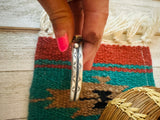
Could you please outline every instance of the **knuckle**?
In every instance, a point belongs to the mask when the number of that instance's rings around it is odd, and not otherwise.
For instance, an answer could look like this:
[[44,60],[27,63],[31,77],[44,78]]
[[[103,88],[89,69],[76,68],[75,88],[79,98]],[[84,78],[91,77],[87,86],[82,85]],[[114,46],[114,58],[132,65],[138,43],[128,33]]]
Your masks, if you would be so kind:
[[87,42],[92,43],[90,44],[95,44],[99,43],[100,40],[101,42],[102,36],[103,35],[97,34],[95,32],[91,32],[87,34],[84,36],[84,41]]
[[62,23],[67,22],[73,18],[73,17],[70,11],[69,11],[64,8],[60,8],[62,9],[58,9],[53,12],[51,16],[50,14],[50,19],[54,25],[55,22],[56,23]]

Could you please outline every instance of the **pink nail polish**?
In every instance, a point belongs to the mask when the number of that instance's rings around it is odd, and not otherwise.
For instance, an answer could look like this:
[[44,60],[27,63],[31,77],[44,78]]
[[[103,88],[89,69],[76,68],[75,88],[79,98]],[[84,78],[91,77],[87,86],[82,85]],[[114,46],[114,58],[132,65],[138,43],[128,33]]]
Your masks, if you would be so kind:
[[66,33],[65,34],[65,35],[61,37],[57,38],[58,47],[61,52],[63,52],[67,50],[69,45],[68,37]]

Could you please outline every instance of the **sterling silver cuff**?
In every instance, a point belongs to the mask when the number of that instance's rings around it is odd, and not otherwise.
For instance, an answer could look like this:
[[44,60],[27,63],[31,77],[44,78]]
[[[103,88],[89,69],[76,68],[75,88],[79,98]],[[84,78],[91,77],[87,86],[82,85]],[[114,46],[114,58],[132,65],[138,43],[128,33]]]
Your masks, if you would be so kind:
[[71,101],[75,101],[79,99],[80,94],[82,85],[83,73],[83,59],[82,44],[82,37],[80,36],[75,36],[73,40],[72,55],[72,71],[71,82],[70,93],[70,97]]

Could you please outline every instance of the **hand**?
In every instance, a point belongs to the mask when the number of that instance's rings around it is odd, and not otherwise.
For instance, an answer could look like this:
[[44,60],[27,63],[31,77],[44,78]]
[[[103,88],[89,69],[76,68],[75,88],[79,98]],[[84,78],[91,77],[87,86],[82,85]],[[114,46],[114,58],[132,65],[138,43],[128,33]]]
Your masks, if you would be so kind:
[[74,35],[82,35],[82,36],[84,40],[83,52],[84,60],[83,58],[84,69],[89,71],[92,67],[93,62],[97,51],[100,45],[102,36],[103,34],[104,27],[106,23],[108,16],[108,10],[109,0],[74,0],[68,3],[67,2],[66,0],[39,0],[40,4],[41,4],[48,14],[53,25],[53,27],[57,41],[59,49],[62,52],[66,50],[71,42]]

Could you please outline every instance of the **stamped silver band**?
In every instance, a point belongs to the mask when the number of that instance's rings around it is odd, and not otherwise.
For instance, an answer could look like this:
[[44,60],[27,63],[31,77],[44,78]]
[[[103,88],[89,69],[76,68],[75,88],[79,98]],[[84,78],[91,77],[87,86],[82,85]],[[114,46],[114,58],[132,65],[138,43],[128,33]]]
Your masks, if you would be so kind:
[[71,82],[70,93],[70,97],[71,101],[75,101],[79,99],[80,94],[82,85],[83,73],[83,59],[82,46],[82,42],[78,42],[74,43],[72,50],[72,71]]

